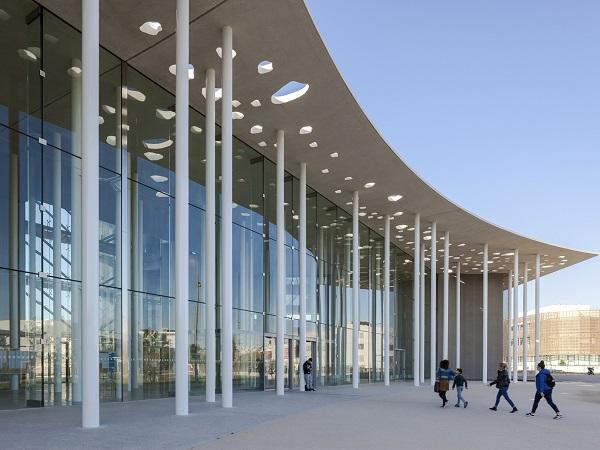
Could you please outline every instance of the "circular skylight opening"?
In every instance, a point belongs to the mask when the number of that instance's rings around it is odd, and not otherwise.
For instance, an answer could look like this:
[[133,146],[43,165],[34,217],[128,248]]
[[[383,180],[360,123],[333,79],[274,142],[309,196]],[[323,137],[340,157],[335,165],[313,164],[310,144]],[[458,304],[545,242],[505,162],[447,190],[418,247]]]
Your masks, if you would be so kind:
[[232,119],[235,120],[240,120],[244,118],[244,114],[241,112],[237,111],[233,111],[232,114]]
[[348,176],[343,179],[346,181],[351,181],[353,178],[350,176]]
[[338,158],[339,156],[340,155],[336,152],[332,153],[329,156],[332,158]]
[[322,169],[321,172],[321,173],[326,174],[330,173],[329,172],[329,169],[325,168],[326,169]]
[[271,102],[274,104],[282,104],[290,102],[295,100],[303,96],[307,92],[309,88],[309,84],[302,83],[295,81],[291,81],[283,86],[271,96]]
[[[188,64],[188,79],[192,80],[195,76],[194,67],[192,64]],[[176,65],[174,64],[169,66],[169,71],[172,75],[176,75]]]
[[313,141],[313,143],[312,141],[309,145],[309,147],[313,148],[317,148],[318,147],[318,143]]
[[304,126],[300,128],[299,133],[301,135],[309,134],[311,133],[313,129],[312,126]]
[[251,127],[250,132],[252,134],[257,134],[262,133],[263,129],[262,125],[258,125],[258,124]]
[[260,62],[257,67],[257,70],[259,74],[265,74],[270,72],[273,71],[273,63],[269,61],[265,60],[265,61]]
[[388,200],[391,202],[396,202],[402,199],[402,195],[396,194],[394,195],[390,195],[388,196]]
[[375,182],[369,182],[364,185],[364,188],[368,188],[367,189],[371,188],[375,186]]
[[162,31],[162,27],[160,23],[155,21],[147,21],[139,27],[139,30],[144,33],[149,35],[154,36],[161,32]]

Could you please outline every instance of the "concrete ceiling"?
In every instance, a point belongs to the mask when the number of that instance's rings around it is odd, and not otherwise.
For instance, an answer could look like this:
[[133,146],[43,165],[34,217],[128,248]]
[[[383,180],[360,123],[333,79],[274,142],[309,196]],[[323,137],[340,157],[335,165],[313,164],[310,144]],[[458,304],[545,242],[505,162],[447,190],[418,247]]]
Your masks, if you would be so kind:
[[[300,162],[307,162],[309,185],[349,212],[352,190],[360,191],[360,202],[367,214],[360,220],[382,233],[382,216],[402,211],[403,215],[392,220],[392,236],[396,245],[413,254],[414,233],[408,230],[398,231],[394,226],[402,224],[412,227],[415,213],[421,212],[423,232],[435,220],[438,225],[438,249],[443,249],[443,232],[450,231],[452,265],[460,258],[464,273],[478,273],[481,269],[481,252],[484,243],[489,243],[490,270],[503,274],[512,268],[512,249],[519,248],[521,262],[527,261],[532,270],[536,254],[542,255],[543,266],[542,273],[546,274],[594,257],[596,253],[579,251],[549,244],[525,237],[492,224],[465,210],[440,194],[408,167],[386,142],[367,117],[347,86],[323,42],[304,2],[297,0],[190,0],[190,62],[195,66],[196,78],[190,82],[191,105],[201,111],[205,108],[201,89],[204,85],[203,70],[214,67],[220,88],[220,60],[215,50],[220,45],[221,27],[231,25],[234,33],[234,97],[242,103],[236,110],[244,113],[244,119],[234,121],[234,135],[271,159],[275,159],[274,142],[277,129],[286,131],[286,170],[298,176]],[[153,0],[102,0],[100,36],[102,45],[172,93],[175,93],[175,78],[167,68],[175,62],[175,1]],[[42,0],[39,2],[79,29],[81,18],[80,0]],[[271,104],[271,95],[291,80],[311,84],[307,94],[295,101],[281,105]],[[140,32],[138,27],[147,20],[160,22],[164,30],[156,36],[149,36]],[[272,61],[275,70],[267,74],[258,75],[257,64],[264,60]],[[264,126],[262,134],[251,134],[250,129],[255,123]],[[313,126],[312,134],[300,135],[299,128],[306,125]],[[389,202],[388,195],[401,194],[401,201]],[[249,104],[258,98],[263,105],[256,109]],[[376,182],[370,190],[363,188],[366,182]],[[366,64],[364,70],[373,71],[373,64]],[[318,148],[310,148],[308,143],[318,142]],[[337,158],[330,158],[331,153],[339,153]],[[265,140],[267,147],[257,145]]]

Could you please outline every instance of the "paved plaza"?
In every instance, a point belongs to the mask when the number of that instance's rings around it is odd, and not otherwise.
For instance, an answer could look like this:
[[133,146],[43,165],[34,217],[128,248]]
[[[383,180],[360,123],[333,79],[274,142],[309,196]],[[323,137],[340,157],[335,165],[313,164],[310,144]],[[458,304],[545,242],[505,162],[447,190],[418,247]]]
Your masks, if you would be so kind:
[[88,431],[80,428],[80,407],[46,408],[0,412],[0,449],[215,449],[396,449],[503,449],[507,448],[536,449],[597,448],[600,425],[600,384],[587,382],[583,377],[581,381],[559,382],[554,396],[565,417],[561,420],[553,420],[550,408],[543,403],[536,418],[523,416],[530,408],[534,388],[532,383],[519,383],[511,387],[511,394],[521,411],[512,415],[504,402],[497,413],[488,411],[497,390],[473,381],[465,395],[470,403],[467,409],[453,407],[455,396],[450,391],[451,405],[442,410],[430,386],[415,388],[409,383],[394,383],[388,388],[380,384],[362,385],[357,392],[350,386],[330,387],[311,393],[289,392],[283,399],[270,392],[236,393],[234,409],[226,410],[217,405],[208,405],[199,398],[192,398],[190,404],[191,414],[187,417],[174,417],[174,399],[167,399],[122,403],[102,404],[101,411],[102,427]]

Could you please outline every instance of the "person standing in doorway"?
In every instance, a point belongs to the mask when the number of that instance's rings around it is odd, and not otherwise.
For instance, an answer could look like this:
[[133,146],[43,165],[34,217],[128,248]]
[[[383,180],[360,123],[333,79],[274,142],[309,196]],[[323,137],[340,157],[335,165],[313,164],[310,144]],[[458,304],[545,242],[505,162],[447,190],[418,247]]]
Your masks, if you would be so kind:
[[305,391],[315,391],[313,383],[312,370],[312,358],[308,358],[308,360],[304,362],[302,367],[304,376],[305,386]]
[[501,398],[503,396],[512,408],[511,413],[514,413],[518,411],[517,407],[515,405],[508,395],[508,391],[510,383],[510,380],[507,369],[507,364],[503,362],[499,364],[499,367],[496,380],[490,383],[490,386],[496,385],[498,392],[496,397],[496,401],[494,406],[488,409],[496,412]]
[[441,407],[444,408],[448,402],[446,394],[449,389],[449,381],[454,379],[455,374],[453,370],[449,368],[450,364],[448,360],[442,360],[439,365],[436,376],[438,384],[438,396],[442,399],[442,403]]
[[468,383],[466,379],[463,375],[463,371],[461,368],[457,368],[456,371],[457,373],[454,379],[452,389],[454,390],[456,387],[457,395],[457,402],[454,407],[460,407],[462,402],[466,409],[468,405],[468,401],[465,400],[463,394],[464,390],[468,388]]
[[552,396],[553,389],[555,385],[555,382],[549,370],[545,368],[545,364],[542,359],[537,366],[538,372],[536,376],[536,392],[531,412],[527,413],[526,416],[534,416],[541,399],[544,398],[553,410],[555,413],[554,419],[560,419],[562,416],[557,406],[553,401]]

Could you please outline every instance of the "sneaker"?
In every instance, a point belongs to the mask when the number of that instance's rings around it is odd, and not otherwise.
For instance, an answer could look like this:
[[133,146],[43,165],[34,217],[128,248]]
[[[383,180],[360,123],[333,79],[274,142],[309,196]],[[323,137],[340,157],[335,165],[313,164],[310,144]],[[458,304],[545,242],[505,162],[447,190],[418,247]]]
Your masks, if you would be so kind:
[[518,411],[519,410],[515,407],[514,406],[511,412],[512,413],[514,413]]
[[529,412],[525,414],[525,416],[529,416],[531,417],[535,416],[535,413],[531,412]]
[[554,416],[553,420],[554,419],[561,419],[563,417],[562,414],[558,413]]
[[465,401],[464,404],[464,408],[467,408],[469,402],[467,401]]
[[497,411],[497,407],[493,406],[495,407],[490,407],[489,409],[493,411]]
[[460,406],[458,403],[454,405],[456,408],[459,408]]

